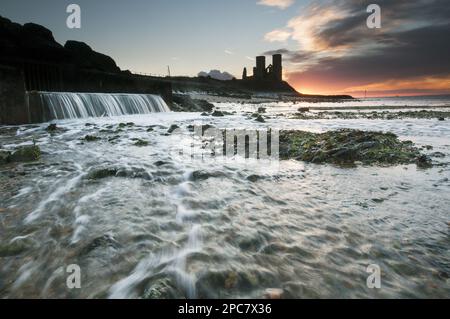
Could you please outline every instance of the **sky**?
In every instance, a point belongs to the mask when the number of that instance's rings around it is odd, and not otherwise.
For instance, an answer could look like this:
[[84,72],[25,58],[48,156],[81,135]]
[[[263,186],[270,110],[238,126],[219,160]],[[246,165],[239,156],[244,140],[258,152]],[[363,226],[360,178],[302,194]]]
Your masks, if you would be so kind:
[[[62,44],[69,40],[77,40],[86,42],[97,51],[110,55],[123,70],[166,76],[169,65],[172,75],[196,76],[200,71],[221,70],[240,78],[244,67],[251,71],[257,55],[283,53],[284,79],[300,92],[312,94],[342,94],[379,96],[440,94],[450,94],[450,7],[447,0],[208,0],[35,0],[0,0],[0,15],[20,23],[33,22],[43,25],[53,31],[56,40]],[[66,6],[76,2],[81,8],[81,29],[69,29],[66,25]],[[368,29],[366,22],[368,17],[367,6],[372,3],[378,4],[381,9],[381,29]]]

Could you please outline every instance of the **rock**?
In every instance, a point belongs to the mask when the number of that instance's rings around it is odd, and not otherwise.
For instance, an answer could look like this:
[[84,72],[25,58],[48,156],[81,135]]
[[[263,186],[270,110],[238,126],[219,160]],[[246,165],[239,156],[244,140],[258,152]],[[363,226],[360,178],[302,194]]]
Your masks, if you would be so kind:
[[129,122],[127,123],[120,123],[119,122],[118,127],[121,129],[128,127],[131,127],[135,125],[133,122]]
[[223,112],[217,110],[215,111],[211,114],[211,115],[215,117],[222,117],[224,116]]
[[101,140],[101,138],[96,136],[90,135],[86,135],[82,140],[86,141],[87,142],[92,142],[96,141]]
[[225,280],[224,285],[225,289],[232,289],[237,285],[238,281],[238,275],[236,272],[232,271],[230,271],[226,279]]
[[[211,128],[213,128],[215,127],[209,124],[203,124],[205,125],[201,125],[202,130],[202,134],[207,130]],[[188,125],[187,128],[190,132],[194,132],[196,127],[200,127],[200,125],[195,125],[197,126],[192,125]]]
[[439,117],[438,120],[441,121],[445,121],[445,118],[443,117]]
[[56,124],[50,124],[46,129],[47,132],[55,132],[58,128]]
[[255,120],[255,121],[263,123],[265,123],[265,119],[260,115],[258,115]]
[[275,300],[278,299],[282,299],[283,295],[283,290],[281,289],[274,288],[270,288],[265,290],[264,297],[266,299],[271,299]]
[[153,164],[158,167],[168,164],[168,162],[162,161],[157,161],[154,163]]
[[118,169],[112,168],[107,168],[105,169],[101,169],[90,172],[87,176],[87,179],[94,180],[102,179],[104,178],[116,176],[118,172]]
[[368,165],[373,164],[385,165],[408,164],[416,163],[422,167],[430,165],[429,159],[421,157],[420,151],[409,141],[400,141],[394,133],[370,132],[348,129],[341,129],[320,134],[301,131],[280,131],[280,159],[294,159],[317,163],[328,163],[342,165],[354,165],[358,162]]
[[307,107],[301,107],[296,110],[301,113],[308,112],[311,110]]
[[8,257],[15,256],[19,255],[29,249],[29,247],[26,243],[26,242],[22,240],[18,240],[11,243],[0,243],[0,257]]
[[95,250],[98,248],[102,248],[104,249],[109,247],[115,249],[116,249],[120,248],[120,244],[110,235],[109,234],[105,234],[105,235],[98,237],[94,239],[87,245],[81,249],[80,254],[81,255],[86,255]]
[[249,181],[254,183],[263,178],[263,177],[258,175],[252,174],[253,175],[249,175],[246,179]]
[[184,112],[211,112],[215,106],[205,100],[197,99],[192,99],[189,95],[179,94],[173,94],[173,108],[172,106],[173,111]]
[[257,111],[257,113],[266,113],[266,108],[262,107],[259,107]]
[[177,287],[169,277],[164,278],[159,278],[151,283],[149,288],[145,289],[142,299],[181,299],[186,297]]
[[5,164],[9,162],[10,162],[10,158],[11,154],[9,151],[6,151],[0,150],[0,164]]
[[431,157],[440,158],[444,158],[446,155],[444,153],[440,152],[434,152],[430,154]]
[[108,137],[108,142],[112,143],[116,142],[119,138],[120,140],[120,135],[115,135],[113,136],[109,138]]
[[220,177],[224,176],[224,173],[217,171],[209,172],[201,170],[197,170],[192,173],[190,180],[195,181],[207,180],[207,179],[216,177]]
[[134,146],[142,147],[147,146],[149,145],[148,141],[142,140],[143,139],[138,139],[134,144]]
[[20,147],[10,155],[10,161],[15,162],[21,162],[34,161],[39,159],[41,155],[41,151],[39,147],[36,145],[33,145],[29,146],[24,146]]
[[174,124],[170,126],[167,132],[169,134],[171,134],[176,130],[180,128],[178,125]]
[[426,155],[421,155],[416,159],[416,163],[419,168],[430,168],[432,166],[431,159]]
[[209,114],[204,112],[200,114],[202,115],[200,116],[209,116]]

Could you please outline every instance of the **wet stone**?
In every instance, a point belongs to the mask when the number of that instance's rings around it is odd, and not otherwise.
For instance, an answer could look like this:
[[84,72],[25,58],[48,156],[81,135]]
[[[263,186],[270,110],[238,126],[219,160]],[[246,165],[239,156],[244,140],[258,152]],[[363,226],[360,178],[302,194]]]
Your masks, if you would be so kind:
[[180,128],[178,125],[174,124],[170,126],[167,132],[169,134],[173,133],[174,131]]
[[417,166],[423,168],[432,166],[430,158],[420,153],[419,149],[413,145],[411,141],[400,141],[396,135],[391,133],[376,132],[372,132],[349,129],[343,129],[335,131],[329,131],[321,134],[302,131],[280,131],[280,159],[295,159],[303,161],[321,164],[326,163],[340,165],[356,165],[356,163],[361,163],[365,165],[371,165],[376,164],[380,165],[417,164]]
[[137,140],[134,144],[134,145],[139,147],[148,146],[149,144],[149,142],[141,139],[137,139]]
[[7,151],[0,150],[0,165],[3,164],[5,164],[9,162],[10,160],[11,152]]
[[224,115],[224,113],[220,111],[216,110],[217,111],[214,111],[211,115],[215,117],[223,117]]
[[86,135],[82,140],[86,141],[87,142],[92,142],[96,141],[101,140],[101,138],[93,135]]
[[265,119],[260,115],[258,115],[255,120],[256,121],[261,123],[265,123]]
[[99,248],[106,248],[111,247],[109,248],[117,249],[121,247],[121,246],[111,235],[107,234],[104,235],[96,238],[92,240],[89,244],[82,248],[82,249],[80,253],[82,255],[90,254],[89,253]]
[[33,161],[38,160],[41,156],[41,152],[40,148],[36,145],[33,145],[29,146],[24,146],[20,147],[13,152],[9,158],[9,161],[14,162],[22,162]]

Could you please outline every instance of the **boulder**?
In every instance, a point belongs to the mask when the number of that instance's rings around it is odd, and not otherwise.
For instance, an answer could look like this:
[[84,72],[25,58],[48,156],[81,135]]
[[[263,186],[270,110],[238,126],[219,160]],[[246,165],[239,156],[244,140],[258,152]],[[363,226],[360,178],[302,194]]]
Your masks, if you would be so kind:
[[172,110],[180,112],[211,112],[215,106],[205,100],[197,99],[192,99],[189,95],[179,94],[173,94],[173,100],[174,104]]
[[224,115],[224,113],[220,111],[216,110],[217,111],[214,111],[211,115],[215,117],[223,117]]
[[10,160],[11,153],[8,151],[6,151],[0,150],[0,165],[3,164],[5,164],[9,162]]
[[411,164],[416,163],[418,167],[426,168],[431,166],[431,161],[429,157],[421,154],[419,149],[413,145],[411,141],[400,141],[396,135],[391,133],[371,132],[348,129],[343,129],[319,134],[302,131],[280,131],[280,159],[294,159],[316,163],[328,163],[340,165],[355,165],[356,162],[368,165],[376,164],[383,165]]
[[263,123],[265,123],[265,119],[260,115],[258,115],[255,120],[255,121]]
[[28,146],[24,146],[20,147],[13,152],[10,157],[10,161],[15,162],[23,162],[34,161],[39,159],[41,155],[41,151],[39,147],[36,145],[32,145]]

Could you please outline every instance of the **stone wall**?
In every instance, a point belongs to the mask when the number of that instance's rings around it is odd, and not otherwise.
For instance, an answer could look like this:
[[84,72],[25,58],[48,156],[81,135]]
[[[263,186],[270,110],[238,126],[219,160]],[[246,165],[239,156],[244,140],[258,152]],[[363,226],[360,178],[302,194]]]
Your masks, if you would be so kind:
[[16,68],[10,67],[0,66],[0,124],[18,124],[29,123],[29,112],[25,94],[25,86],[23,74],[21,70]]
[[49,85],[55,81],[48,81],[48,72],[38,72],[46,69],[42,67],[31,66],[32,72],[25,73],[22,67],[0,66],[0,124],[24,124],[45,122],[48,117],[48,108],[41,101],[36,91],[72,92],[95,93],[117,93],[140,94],[156,94],[161,96],[170,107],[172,106],[172,82],[155,78],[123,73],[111,73],[82,70],[69,66],[60,66],[58,85]]

